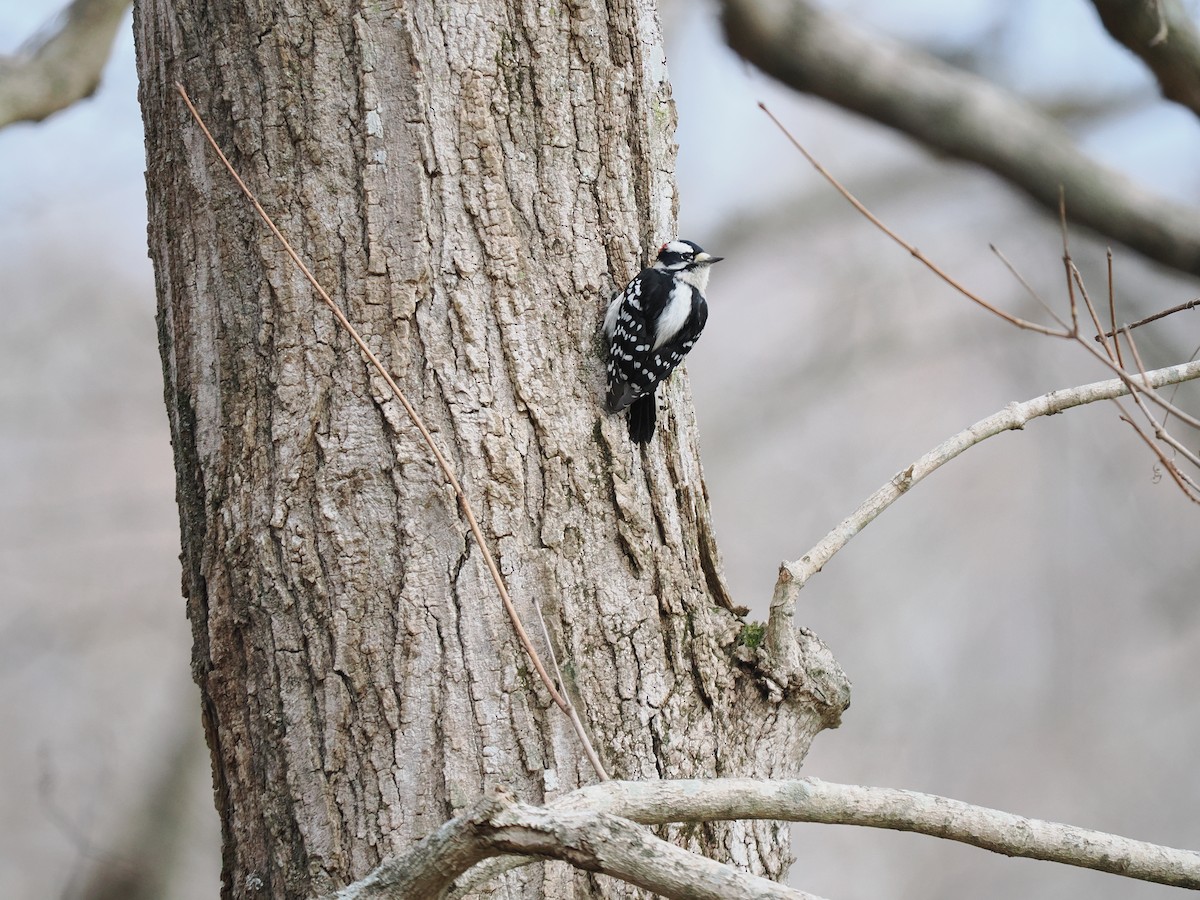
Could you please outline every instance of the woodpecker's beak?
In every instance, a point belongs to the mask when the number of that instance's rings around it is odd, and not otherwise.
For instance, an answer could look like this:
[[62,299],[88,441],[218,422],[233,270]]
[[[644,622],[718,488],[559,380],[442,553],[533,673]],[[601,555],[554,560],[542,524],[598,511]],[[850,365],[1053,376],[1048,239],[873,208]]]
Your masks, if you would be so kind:
[[703,251],[695,256],[695,262],[707,265],[710,265],[721,261],[725,258],[710,255],[709,253]]

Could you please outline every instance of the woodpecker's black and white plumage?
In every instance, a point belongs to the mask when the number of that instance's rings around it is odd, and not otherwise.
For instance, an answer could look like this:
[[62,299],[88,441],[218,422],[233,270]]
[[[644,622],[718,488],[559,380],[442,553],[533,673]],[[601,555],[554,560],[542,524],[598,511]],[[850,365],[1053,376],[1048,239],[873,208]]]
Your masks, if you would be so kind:
[[656,418],[656,387],[676,368],[693,346],[705,326],[708,312],[705,296],[710,266],[723,258],[708,254],[693,242],[679,239],[663,244],[653,265],[642,270],[624,289],[613,296],[604,321],[604,332],[608,342],[606,406],[611,413],[628,409],[628,427],[630,438],[637,443],[647,443],[654,433]]

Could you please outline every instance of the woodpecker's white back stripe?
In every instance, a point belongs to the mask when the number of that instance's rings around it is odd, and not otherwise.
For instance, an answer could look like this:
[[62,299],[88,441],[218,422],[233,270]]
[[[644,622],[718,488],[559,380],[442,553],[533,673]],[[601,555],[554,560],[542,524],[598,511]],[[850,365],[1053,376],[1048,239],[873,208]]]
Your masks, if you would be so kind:
[[653,431],[653,409],[647,414],[645,403],[638,403],[642,398],[653,395],[659,383],[668,378],[685,357],[706,324],[707,308],[704,296],[709,265],[717,260],[689,241],[673,240],[662,247],[654,264],[640,273],[619,293],[612,297],[605,314],[604,332],[608,340],[607,376],[608,380],[607,407],[614,413],[634,406],[630,416],[630,436],[639,443],[648,440]]
[[675,283],[670,292],[669,299],[658,319],[656,333],[652,349],[657,350],[677,335],[692,313],[692,290],[690,285]]

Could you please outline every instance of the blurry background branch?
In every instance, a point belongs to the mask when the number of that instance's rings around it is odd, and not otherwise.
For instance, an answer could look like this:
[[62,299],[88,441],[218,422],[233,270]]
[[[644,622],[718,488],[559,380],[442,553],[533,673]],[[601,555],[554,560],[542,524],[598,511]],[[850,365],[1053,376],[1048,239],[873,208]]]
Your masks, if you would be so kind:
[[819,97],[894,128],[940,152],[985,166],[1051,210],[1057,212],[1060,186],[1065,190],[1068,217],[1177,270],[1200,275],[1200,211],[1153,195],[1119,173],[1087,157],[1060,125],[1021,99],[987,81],[879,35],[871,35],[802,0],[724,0],[723,19],[728,44],[745,59],[796,90]]
[[0,128],[19,121],[38,121],[91,95],[100,83],[101,74],[110,55],[116,33],[131,0],[76,0],[65,11],[16,53],[0,57]]
[[1141,58],[1157,79],[1164,97],[1189,108],[1200,116],[1200,33],[1178,0],[1092,0],[1103,24],[1111,36]]

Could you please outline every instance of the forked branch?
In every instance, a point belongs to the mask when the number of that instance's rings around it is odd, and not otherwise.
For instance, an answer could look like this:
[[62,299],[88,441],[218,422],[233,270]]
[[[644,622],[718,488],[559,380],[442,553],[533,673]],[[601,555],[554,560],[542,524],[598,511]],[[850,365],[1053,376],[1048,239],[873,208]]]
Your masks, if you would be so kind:
[[[1053,392],[1022,404],[1013,404],[949,439],[897,474],[802,557],[782,563],[771,603],[766,642],[772,665],[781,679],[788,680],[799,666],[791,632],[793,612],[800,590],[848,541],[916,483],[969,447],[1003,431],[1021,428],[1032,419],[1088,403],[1132,393],[1160,440],[1179,450],[1178,442],[1170,443],[1162,426],[1148,411],[1142,397],[1191,426],[1200,428],[1200,421],[1157,394],[1155,388],[1200,377],[1200,363],[1192,362],[1147,373],[1140,365],[1136,375],[1124,369],[1118,344],[1102,341],[1102,350],[1082,338],[1079,327],[1077,287],[1098,333],[1102,331],[1095,307],[1070,256],[1067,242],[1065,208],[1059,200],[1063,226],[1063,255],[1072,318],[1069,326],[1042,302],[1059,327],[1053,328],[1015,317],[973,293],[888,227],[831,174],[800,143],[762,102],[758,105],[806,160],[858,211],[876,227],[963,296],[1012,325],[1047,336],[1074,341],[1090,355],[1117,375],[1116,379]],[[1140,433],[1187,497],[1197,502],[1197,493],[1172,460],[1128,417],[1122,417]],[[1138,359],[1127,328],[1119,330]],[[1021,283],[1029,286],[1004,259]],[[1110,308],[1112,303],[1110,265]]]
[[[373,873],[335,894],[333,900],[440,900],[475,861],[504,856],[518,865],[556,858],[584,870],[606,874],[664,897],[694,900],[819,900],[811,895],[682,849],[659,838],[626,817],[584,807],[573,809],[533,806],[516,801],[502,788],[492,788],[473,808],[445,825],[405,854],[381,864]],[[493,877],[514,866],[491,867],[486,873]]]
[[[1056,862],[1166,885],[1200,890],[1200,854],[1058,823],[1027,818],[934,795],[894,789],[800,780],[715,779],[662,781],[611,781],[577,790],[541,809],[516,802],[495,788],[480,803],[401,856],[382,864],[374,873],[337,894],[337,900],[443,896],[454,881],[451,895],[457,897],[511,868],[551,857],[615,876],[668,897],[719,898],[809,896],[690,853],[654,838],[640,826],[749,819],[853,825],[912,832],[953,840],[1007,855]],[[470,861],[516,852],[524,856],[490,859],[468,873]],[[417,885],[428,893],[412,893]]]
[[1013,403],[944,441],[894,476],[804,555],[782,565],[771,605],[773,617],[777,607],[794,605],[800,591],[811,577],[815,574],[858,533],[918,482],[971,447],[989,438],[1009,430],[1018,430],[1034,419],[1098,401],[1113,399],[1130,393],[1129,380],[1139,387],[1152,389],[1200,378],[1200,360],[1148,372],[1143,376],[1130,376],[1054,391],[1022,403]]

